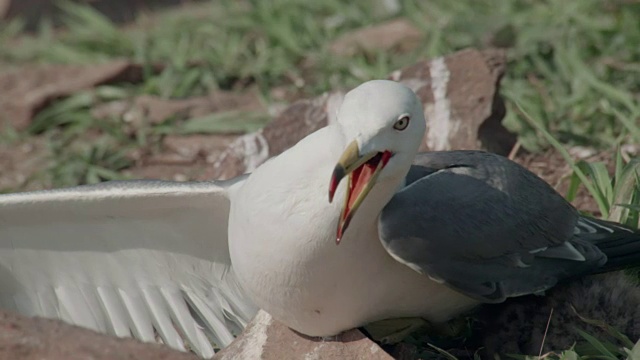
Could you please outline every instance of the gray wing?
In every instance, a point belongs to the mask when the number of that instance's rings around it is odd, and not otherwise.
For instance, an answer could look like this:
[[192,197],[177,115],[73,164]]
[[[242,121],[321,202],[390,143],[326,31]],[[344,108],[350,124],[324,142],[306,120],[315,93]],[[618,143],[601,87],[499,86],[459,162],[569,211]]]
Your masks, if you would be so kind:
[[233,182],[180,183],[157,181],[124,181],[49,191],[0,195],[0,307],[28,315],[56,318],[78,325],[118,336],[133,337],[154,343],[158,337],[169,346],[179,349],[190,348],[207,359],[213,355],[212,343],[221,346],[227,345],[257,311],[237,281],[231,265],[227,240],[227,228],[229,208],[228,192]]
[[607,258],[596,246],[573,236],[580,217],[576,210],[545,182],[521,166],[498,155],[477,151],[419,153],[407,178],[407,186],[395,195],[383,210],[379,219],[379,232],[383,245],[394,258],[416,270],[465,294],[485,302],[500,302],[510,297],[543,291],[555,285],[559,280],[587,271],[604,263]]

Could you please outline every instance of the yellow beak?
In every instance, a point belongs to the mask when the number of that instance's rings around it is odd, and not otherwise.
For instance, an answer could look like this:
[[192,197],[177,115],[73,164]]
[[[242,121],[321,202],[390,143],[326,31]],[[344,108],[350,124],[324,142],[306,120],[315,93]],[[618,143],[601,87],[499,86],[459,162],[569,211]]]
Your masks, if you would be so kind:
[[332,202],[336,190],[340,182],[345,176],[349,175],[349,182],[337,229],[336,243],[339,244],[351,220],[358,209],[375,184],[380,172],[388,162],[392,155],[390,151],[376,152],[371,152],[360,156],[360,154],[357,142],[353,141],[348,145],[334,169],[329,188],[329,201]]

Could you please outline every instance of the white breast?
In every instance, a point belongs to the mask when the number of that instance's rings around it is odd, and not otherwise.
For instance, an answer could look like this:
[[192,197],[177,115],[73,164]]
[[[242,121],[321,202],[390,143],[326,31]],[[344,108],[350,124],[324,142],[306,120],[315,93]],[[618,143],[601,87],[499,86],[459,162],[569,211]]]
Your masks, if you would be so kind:
[[[328,202],[328,186],[331,173],[344,145],[331,143],[343,138],[330,135],[333,130],[330,126],[306,138],[293,148],[267,163],[253,173],[232,199],[229,227],[230,251],[233,266],[240,281],[249,292],[257,305],[292,328],[310,336],[330,336],[371,321],[387,317],[425,315],[439,319],[470,303],[470,299],[458,295],[392,259],[383,248],[378,238],[376,223],[378,213],[395,189],[396,184],[378,184],[364,202],[339,246],[335,245],[335,234],[342,201]],[[343,199],[346,180],[336,193],[336,199]]]

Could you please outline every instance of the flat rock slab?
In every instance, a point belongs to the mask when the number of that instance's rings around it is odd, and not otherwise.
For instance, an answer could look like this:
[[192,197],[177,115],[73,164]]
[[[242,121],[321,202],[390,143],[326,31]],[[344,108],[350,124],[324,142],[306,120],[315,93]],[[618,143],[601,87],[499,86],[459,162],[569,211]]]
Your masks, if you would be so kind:
[[370,52],[382,51],[405,52],[415,50],[423,40],[426,35],[406,18],[398,18],[379,24],[366,27],[347,33],[340,37],[330,44],[329,51],[334,54],[340,56],[352,56],[361,51]]
[[61,321],[38,318],[30,318],[4,312],[0,312],[0,359],[15,360],[147,360],[197,360],[198,358],[194,355],[173,350],[163,345],[155,344],[147,344],[131,339],[126,339],[107,336],[76,326],[69,325]]
[[347,331],[335,337],[326,339],[309,337],[299,334],[273,319],[270,315],[263,311],[260,311],[235,341],[214,356],[215,360],[253,359],[258,360],[279,360],[283,359],[298,360],[336,360],[340,359],[385,360],[392,360],[394,359],[375,343],[357,330]]
[[125,60],[118,60],[102,64],[87,66],[63,65],[52,65],[26,66],[0,73],[0,125],[9,124],[19,130],[23,130],[29,126],[34,115],[49,103],[55,99],[71,95],[79,91],[90,89],[99,85],[122,81],[137,82],[141,80],[143,75],[143,69],[141,65],[137,65]]
[[[37,30],[39,25],[44,18],[52,19],[54,24],[59,24],[61,19],[62,12],[56,2],[51,0],[0,0],[0,21],[4,21],[7,19],[20,18],[25,21],[26,28],[29,30]],[[188,3],[194,3],[200,0],[137,0],[133,1],[129,0],[93,0],[82,2],[88,4],[113,21],[120,23],[133,21],[139,13],[146,12],[150,9],[172,6],[179,6]]]
[[411,87],[423,102],[427,127],[420,151],[471,150],[482,149],[504,155],[508,154],[515,144],[516,136],[505,129],[501,123],[506,111],[503,101],[499,94],[499,83],[506,67],[505,52],[498,50],[479,51],[474,49],[466,49],[448,56],[420,62],[392,73],[390,78]]

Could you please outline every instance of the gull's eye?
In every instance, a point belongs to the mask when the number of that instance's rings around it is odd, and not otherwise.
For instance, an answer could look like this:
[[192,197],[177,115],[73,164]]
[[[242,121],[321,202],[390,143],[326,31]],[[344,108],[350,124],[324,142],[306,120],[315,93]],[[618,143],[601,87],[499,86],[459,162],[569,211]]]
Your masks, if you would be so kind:
[[394,129],[401,131],[406,129],[409,124],[410,120],[409,116],[405,115],[404,115],[398,119],[393,126]]

